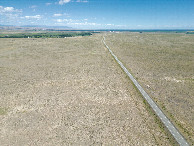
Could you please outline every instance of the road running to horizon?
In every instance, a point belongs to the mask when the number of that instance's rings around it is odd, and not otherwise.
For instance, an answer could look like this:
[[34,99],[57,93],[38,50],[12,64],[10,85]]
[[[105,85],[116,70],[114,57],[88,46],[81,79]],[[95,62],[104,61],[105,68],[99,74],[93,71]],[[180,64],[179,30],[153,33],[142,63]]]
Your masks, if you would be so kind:
[[132,75],[126,68],[123,64],[112,51],[106,44],[105,42],[105,38],[103,35],[103,42],[106,47],[117,62],[123,70],[131,80],[148,103],[152,109],[153,109],[156,114],[160,119],[162,122],[166,127],[175,139],[181,146],[187,146],[189,145],[182,135],[180,133],[176,128],[170,121],[157,105],[152,99],[145,91],[137,81]]
[[171,145],[169,139],[164,132],[159,126],[152,114],[148,112],[141,97],[127,77],[115,62],[102,42],[102,34],[94,34],[93,36],[87,37],[58,38],[40,39],[0,39],[0,95],[1,99],[0,104],[0,146],[11,145],[162,145]]

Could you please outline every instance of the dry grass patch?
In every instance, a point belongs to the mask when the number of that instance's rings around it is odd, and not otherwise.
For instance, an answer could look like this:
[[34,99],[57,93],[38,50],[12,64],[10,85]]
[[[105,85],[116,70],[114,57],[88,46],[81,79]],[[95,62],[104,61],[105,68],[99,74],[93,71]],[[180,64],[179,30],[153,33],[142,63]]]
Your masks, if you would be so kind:
[[142,100],[137,100],[139,95],[131,83],[126,80],[125,75],[115,63],[101,41],[103,35],[97,34],[90,37],[69,38],[61,39],[0,39],[0,67],[1,71],[0,82],[0,107],[9,107],[9,112],[4,116],[0,116],[0,131],[3,131],[0,136],[0,145],[71,145],[156,145],[159,143],[166,145],[170,145],[168,138],[155,122],[153,118],[145,108]]
[[193,80],[194,66],[194,35],[181,34],[165,33],[144,33],[140,34],[136,33],[121,33],[119,34],[108,34],[106,38],[106,42],[107,44],[117,56],[133,74],[144,88],[147,91],[174,122],[179,128],[179,129],[192,144],[194,141],[194,128],[193,130],[194,124],[194,97],[193,99],[194,91],[194,84]]

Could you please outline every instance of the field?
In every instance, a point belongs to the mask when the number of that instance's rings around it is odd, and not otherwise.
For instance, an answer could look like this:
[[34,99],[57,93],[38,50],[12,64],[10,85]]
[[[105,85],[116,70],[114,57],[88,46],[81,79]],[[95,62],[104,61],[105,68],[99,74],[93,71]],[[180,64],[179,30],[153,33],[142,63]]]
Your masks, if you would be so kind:
[[111,48],[114,53],[123,63],[139,82],[150,96],[155,100],[160,107],[167,115],[183,134],[189,142],[194,144],[194,89],[194,35],[190,34],[180,33],[137,33],[109,33],[106,37],[106,41],[107,45]]
[[64,38],[1,38],[0,41],[0,127],[0,146],[11,145],[172,145],[173,142],[162,127],[160,123],[157,119],[144,103],[141,96],[134,87],[130,81],[113,59],[102,43],[102,34],[95,34],[91,36]]

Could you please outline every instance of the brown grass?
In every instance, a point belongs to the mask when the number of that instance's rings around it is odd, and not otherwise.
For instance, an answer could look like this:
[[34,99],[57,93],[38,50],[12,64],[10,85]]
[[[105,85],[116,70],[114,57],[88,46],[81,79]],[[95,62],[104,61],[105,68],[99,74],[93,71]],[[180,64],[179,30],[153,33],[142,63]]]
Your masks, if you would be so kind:
[[140,96],[131,83],[127,80],[125,75],[115,63],[110,55],[104,47],[101,41],[103,35],[99,34],[89,37],[81,37],[61,39],[0,39],[0,98],[0,107],[4,107],[8,109],[6,114],[0,116],[0,145],[158,145],[156,144],[170,145],[168,138],[160,128],[158,124],[154,122],[154,118],[146,109]]
[[111,34],[107,35],[106,40],[107,44],[117,56],[133,74],[144,88],[159,105],[184,135],[190,143],[194,143],[194,128],[194,97],[193,99],[194,91],[194,75],[193,77],[194,69],[194,35],[181,34],[165,33],[145,33],[141,34],[137,33],[121,33],[119,34]]

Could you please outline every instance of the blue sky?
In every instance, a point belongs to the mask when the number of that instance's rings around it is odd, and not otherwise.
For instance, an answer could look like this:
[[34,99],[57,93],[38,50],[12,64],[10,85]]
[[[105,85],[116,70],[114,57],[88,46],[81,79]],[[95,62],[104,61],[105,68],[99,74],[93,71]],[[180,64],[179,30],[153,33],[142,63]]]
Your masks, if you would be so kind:
[[82,29],[175,29],[179,28],[184,29],[194,29],[194,0],[30,0],[0,0],[0,24],[7,25],[31,25],[68,26],[73,28]]

